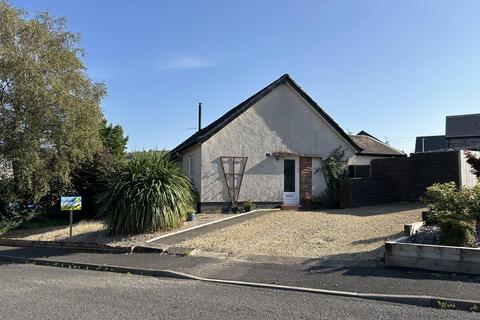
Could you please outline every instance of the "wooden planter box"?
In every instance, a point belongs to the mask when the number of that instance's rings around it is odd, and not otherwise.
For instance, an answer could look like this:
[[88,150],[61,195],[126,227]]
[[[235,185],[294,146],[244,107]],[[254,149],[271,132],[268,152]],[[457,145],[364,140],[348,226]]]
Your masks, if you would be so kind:
[[391,241],[385,243],[385,264],[389,266],[405,267],[422,269],[455,273],[464,273],[480,275],[480,248],[456,247],[449,246],[405,243],[403,242],[409,237],[405,236],[395,240]]

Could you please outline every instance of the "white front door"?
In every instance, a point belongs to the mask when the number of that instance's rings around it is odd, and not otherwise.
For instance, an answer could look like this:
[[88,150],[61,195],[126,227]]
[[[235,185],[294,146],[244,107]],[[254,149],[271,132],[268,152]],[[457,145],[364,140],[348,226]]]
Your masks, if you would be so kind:
[[288,158],[283,160],[284,162],[284,182],[283,203],[287,205],[299,205],[299,162],[298,158]]

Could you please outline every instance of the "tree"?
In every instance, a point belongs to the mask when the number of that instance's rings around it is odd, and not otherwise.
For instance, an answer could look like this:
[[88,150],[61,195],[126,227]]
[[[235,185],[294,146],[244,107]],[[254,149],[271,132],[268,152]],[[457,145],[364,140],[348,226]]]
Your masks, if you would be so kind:
[[102,116],[99,105],[102,98],[106,93],[105,85],[92,82],[87,76],[81,59],[83,52],[79,46],[79,36],[66,30],[65,18],[52,18],[48,13],[41,13],[31,18],[27,18],[24,12],[11,7],[5,2],[0,2],[0,156],[11,164],[13,172],[13,184],[19,203],[27,204],[38,203],[41,199],[55,200],[46,196],[53,191],[60,192],[69,188],[71,172],[80,164],[91,158],[102,146],[99,132]]
[[467,158],[467,163],[468,163],[472,166],[472,170],[475,175],[480,178],[480,158],[477,158],[472,152],[468,151],[466,151],[465,154]]
[[124,159],[125,155],[126,146],[128,141],[128,137],[124,135],[123,128],[119,125],[107,124],[107,122],[104,118],[100,132],[100,134],[103,145],[112,155],[118,159]]

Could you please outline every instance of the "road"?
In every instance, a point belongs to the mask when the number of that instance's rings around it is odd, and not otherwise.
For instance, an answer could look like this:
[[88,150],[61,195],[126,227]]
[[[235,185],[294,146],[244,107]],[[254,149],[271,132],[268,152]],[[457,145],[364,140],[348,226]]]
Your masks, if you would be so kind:
[[0,268],[0,319],[57,319],[61,318],[78,319],[259,319],[420,319],[478,319],[478,314],[447,310],[433,309],[365,300],[313,294],[259,289],[182,280],[175,280],[100,272],[28,265],[2,264]]

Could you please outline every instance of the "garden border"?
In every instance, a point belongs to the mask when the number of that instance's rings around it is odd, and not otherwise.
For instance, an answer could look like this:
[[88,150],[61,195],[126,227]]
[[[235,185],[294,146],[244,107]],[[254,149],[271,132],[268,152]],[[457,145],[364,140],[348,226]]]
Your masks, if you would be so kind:
[[454,273],[462,273],[480,275],[480,248],[459,247],[438,245],[407,243],[403,242],[410,237],[406,236],[385,243],[385,265],[389,266],[404,267]]
[[136,252],[137,253],[163,253],[167,251],[163,248],[140,246],[112,246],[104,244],[83,242],[55,241],[29,240],[13,239],[0,239],[0,246],[19,247],[39,247],[70,250],[80,252],[108,253],[121,254]]

